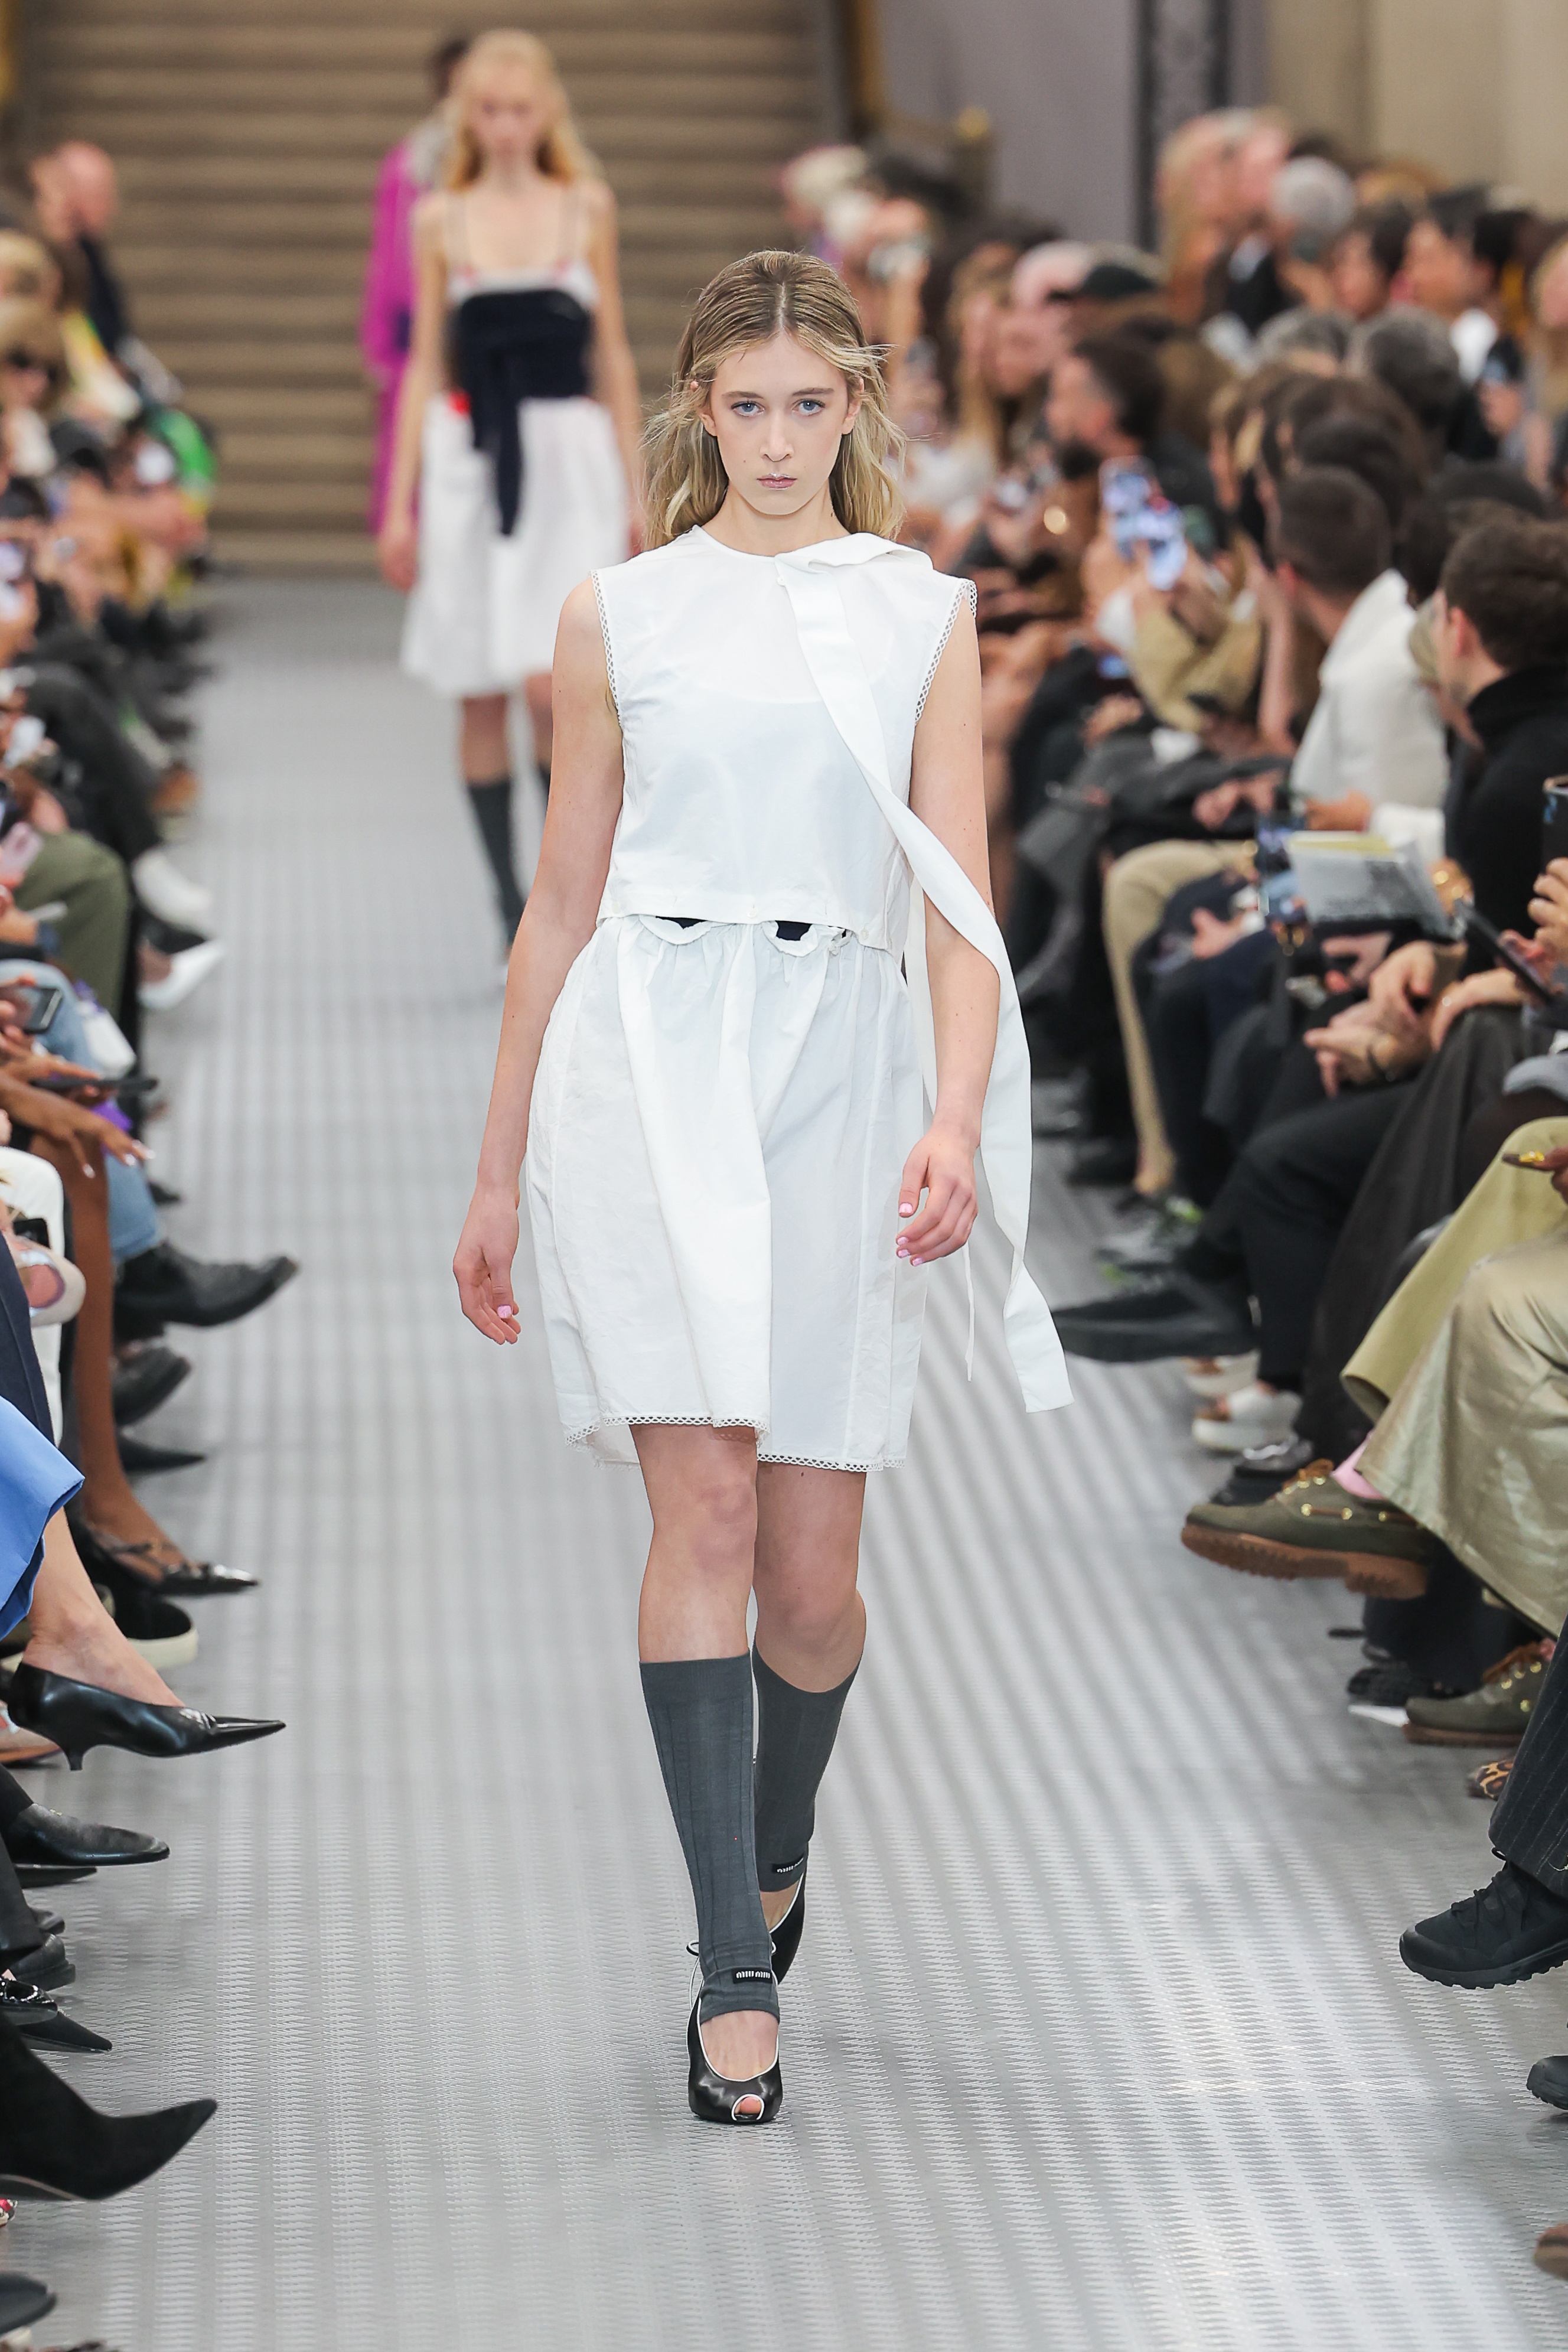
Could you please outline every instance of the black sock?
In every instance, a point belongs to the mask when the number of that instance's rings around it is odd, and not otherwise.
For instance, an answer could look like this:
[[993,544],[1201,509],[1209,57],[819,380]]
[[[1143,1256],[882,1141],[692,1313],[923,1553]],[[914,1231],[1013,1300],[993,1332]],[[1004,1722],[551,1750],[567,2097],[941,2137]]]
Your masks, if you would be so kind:
[[756,1681],[759,1720],[755,1777],[755,1841],[759,1886],[766,1892],[780,1891],[797,1882],[804,1871],[814,1822],[814,1801],[831,1755],[854,1673],[834,1689],[821,1693],[800,1690],[776,1674],[754,1647],[752,1662]]
[[733,1657],[643,1664],[643,1688],[665,1786],[689,1872],[696,1907],[699,1958],[703,1976],[702,2019],[746,2010],[779,2013],[771,1965],[771,1939],[763,1916],[758,1888],[752,1812],[752,1694],[749,1659],[745,1654]]
[[0,1967],[8,1966],[12,1961],[37,1952],[45,1940],[26,1900],[10,1857],[0,1849]]
[[466,788],[486,856],[492,872],[501,919],[508,940],[514,935],[525,905],[512,862],[511,822],[512,780],[508,775],[488,782],[468,782]]

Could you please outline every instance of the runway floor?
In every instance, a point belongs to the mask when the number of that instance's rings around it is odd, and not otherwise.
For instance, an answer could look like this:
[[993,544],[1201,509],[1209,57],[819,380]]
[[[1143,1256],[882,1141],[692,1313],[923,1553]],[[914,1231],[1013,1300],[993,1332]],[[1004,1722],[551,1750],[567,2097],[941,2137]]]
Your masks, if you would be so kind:
[[[1176,1540],[1182,1510],[1217,1475],[1189,1442],[1175,1374],[1081,1368],[1071,1411],[1026,1421],[1000,1352],[986,1256],[974,1385],[963,1381],[961,1284],[935,1297],[910,1468],[873,1482],[864,1555],[871,1643],[820,1812],[808,1943],[786,1993],[784,2119],[754,2137],[699,2129],[684,2104],[688,1895],[638,1695],[633,1613],[646,1518],[638,1482],[563,1449],[523,1261],[524,1345],[492,1353],[459,1318],[448,1268],[483,1115],[499,1004],[488,903],[451,777],[449,715],[394,671],[395,605],[371,586],[256,583],[225,591],[220,677],[205,695],[205,809],[181,857],[215,886],[230,954],[217,979],[154,1031],[174,1110],[155,1130],[159,1173],[187,1192],[170,1230],[201,1255],[298,1254],[301,1277],[243,1327],[188,1336],[198,1373],[146,1433],[205,1445],[208,1464],[145,1489],[191,1549],[260,1573],[259,1596],[199,1603],[203,1654],[180,1685],[193,1702],[288,1717],[284,1737],[179,1767],[96,1752],[80,1780],[36,1775],[44,1800],[167,1834],[172,1862],[64,1889],[79,2013],[117,2044],[62,2070],[110,2108],[215,2092],[217,2121],[168,2174],[106,2209],[22,2209],[0,2251],[62,2292],[40,2344],[99,2335],[124,2352],[690,2352],[743,2344],[789,2352],[1157,2351],[1507,2351],[1563,2342],[1568,2294],[1530,2264],[1539,2228],[1568,2216],[1568,2124],[1525,2095],[1530,2061],[1565,2046],[1563,1979],[1483,1997],[1419,1984],[1396,1958],[1399,1928],[1490,1874],[1485,1810],[1462,1793],[1468,1754],[1420,1748],[1344,1709],[1355,1607],[1336,1585],[1276,1589],[1194,1560]],[[1041,1159],[1033,1263],[1056,1300],[1084,1295],[1103,1208],[1063,1189]]]

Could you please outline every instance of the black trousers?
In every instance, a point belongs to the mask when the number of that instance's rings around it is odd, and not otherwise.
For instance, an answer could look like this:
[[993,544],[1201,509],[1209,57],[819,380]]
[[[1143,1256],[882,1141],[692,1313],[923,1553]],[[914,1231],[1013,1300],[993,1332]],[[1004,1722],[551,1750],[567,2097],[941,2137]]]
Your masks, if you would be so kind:
[[85,829],[130,865],[148,850],[159,845],[162,836],[150,803],[160,781],[155,771],[125,735],[108,699],[78,672],[63,664],[41,663],[34,669],[26,692],[27,709],[41,720],[75,772],[74,791]]
[[1287,1055],[1267,1112],[1228,1177],[1184,1259],[1190,1271],[1215,1280],[1245,1274],[1261,1318],[1259,1379],[1283,1389],[1298,1388],[1305,1363],[1315,1307],[1339,1235],[1379,1145],[1397,1117],[1408,1090],[1406,1084],[1347,1090],[1332,1100],[1324,1097],[1313,1056],[1299,1043]]
[[1568,1896],[1568,1629],[1565,1625],[1534,1710],[1519,1748],[1507,1785],[1493,1815],[1490,1834],[1495,1852],[1562,1895]]

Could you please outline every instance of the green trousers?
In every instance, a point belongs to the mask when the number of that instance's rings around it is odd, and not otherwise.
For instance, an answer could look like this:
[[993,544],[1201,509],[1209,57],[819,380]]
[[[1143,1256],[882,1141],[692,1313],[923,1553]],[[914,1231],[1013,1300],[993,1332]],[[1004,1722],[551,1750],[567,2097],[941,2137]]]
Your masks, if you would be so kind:
[[50,919],[58,941],[57,961],[72,976],[86,982],[105,1009],[119,1015],[131,911],[131,884],[122,860],[88,835],[69,832],[46,836],[15,896],[17,907],[25,911],[54,902],[63,902],[66,912]]

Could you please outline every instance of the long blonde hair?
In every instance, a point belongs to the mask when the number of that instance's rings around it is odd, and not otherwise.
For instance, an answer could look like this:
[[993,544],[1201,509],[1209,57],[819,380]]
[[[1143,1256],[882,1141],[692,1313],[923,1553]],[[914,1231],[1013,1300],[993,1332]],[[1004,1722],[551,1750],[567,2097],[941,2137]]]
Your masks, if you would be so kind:
[[520,29],[502,28],[480,35],[471,45],[454,73],[449,100],[454,117],[454,133],[445,174],[446,187],[458,192],[472,184],[482,173],[485,157],[468,120],[469,102],[489,70],[497,67],[522,68],[533,78],[545,99],[550,118],[536,155],[537,167],[547,176],[566,184],[595,174],[595,162],[580,137],[550,51],[539,38]]
[[709,281],[695,302],[679,346],[668,403],[651,421],[646,436],[648,489],[646,545],[662,546],[716,516],[729,486],[716,442],[701,422],[717,370],[726,360],[785,332],[844,377],[862,400],[855,422],[842,440],[829,483],[834,511],[847,530],[895,537],[904,508],[888,467],[903,438],[890,413],[880,353],[867,342],[860,314],[845,282],[827,263],[814,257],[787,250],[762,250],[731,263]]

